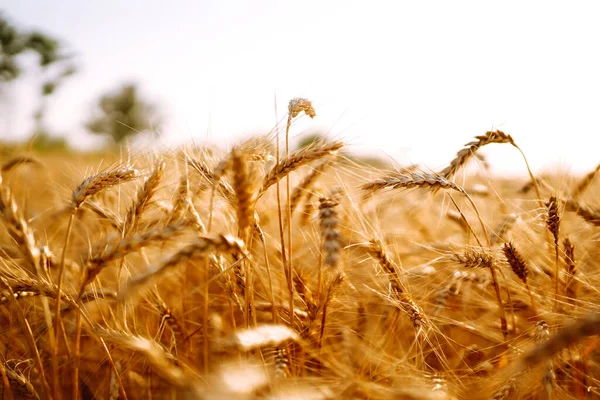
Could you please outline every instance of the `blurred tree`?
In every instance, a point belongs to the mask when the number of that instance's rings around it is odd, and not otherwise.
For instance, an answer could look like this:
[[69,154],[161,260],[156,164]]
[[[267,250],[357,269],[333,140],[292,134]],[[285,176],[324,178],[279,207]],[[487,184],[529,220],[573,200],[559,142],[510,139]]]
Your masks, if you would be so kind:
[[97,104],[99,110],[96,116],[92,117],[90,121],[86,124],[87,129],[94,134],[99,134],[109,136],[117,144],[123,143],[126,139],[141,133],[156,133],[160,126],[160,121],[157,121],[155,106],[142,100],[139,96],[139,92],[135,84],[125,84],[118,90],[107,94],[101,97]]
[[69,149],[68,143],[64,137],[54,137],[47,133],[42,131],[40,131],[33,136],[30,140],[29,147],[34,150],[46,152],[51,151],[60,151]]
[[[53,94],[62,81],[76,71],[74,67],[68,63],[70,57],[62,53],[62,46],[56,39],[37,31],[28,32],[20,31],[0,13],[0,90],[8,83],[17,79],[24,70],[18,62],[19,56],[28,53],[36,53],[39,57],[39,66],[45,71],[51,66],[56,66],[51,77],[46,77],[41,86],[42,101],[39,107],[33,115],[36,122],[35,133],[44,131],[43,122],[47,104],[47,97]],[[1,95],[7,96],[6,92],[2,90]]]

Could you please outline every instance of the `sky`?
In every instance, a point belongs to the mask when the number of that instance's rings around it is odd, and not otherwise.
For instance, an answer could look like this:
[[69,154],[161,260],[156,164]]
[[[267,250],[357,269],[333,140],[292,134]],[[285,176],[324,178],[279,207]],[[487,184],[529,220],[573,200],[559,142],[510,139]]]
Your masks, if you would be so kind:
[[[76,147],[87,148],[99,142],[82,128],[99,96],[127,81],[138,82],[144,96],[159,104],[164,122],[158,147],[205,141],[227,146],[246,135],[269,131],[285,115],[288,101],[296,96],[311,99],[317,113],[316,119],[301,118],[291,131],[294,138],[309,130],[320,130],[348,142],[351,151],[391,158],[401,163],[417,163],[434,170],[445,166],[465,143],[489,130],[500,129],[512,135],[528,157],[534,170],[549,172],[566,169],[576,172],[588,171],[600,162],[600,131],[596,120],[600,110],[599,4],[595,2],[515,1],[494,2],[305,0],[301,1],[234,0],[202,1],[118,0],[92,1],[66,0],[2,0],[0,6],[8,18],[24,29],[40,29],[61,39],[74,54],[79,71],[61,86],[48,107],[47,124],[52,131],[65,133]],[[30,115],[36,104],[38,72],[32,72],[9,86],[10,104],[0,116],[0,138],[25,138],[32,128]],[[520,155],[507,145],[494,145],[485,151],[495,173],[525,173]]]

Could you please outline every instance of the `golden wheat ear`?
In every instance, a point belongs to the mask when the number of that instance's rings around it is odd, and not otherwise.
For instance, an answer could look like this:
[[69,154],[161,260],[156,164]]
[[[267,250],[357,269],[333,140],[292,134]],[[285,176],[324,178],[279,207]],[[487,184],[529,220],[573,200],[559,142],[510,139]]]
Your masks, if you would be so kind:
[[546,223],[548,230],[552,235],[554,239],[555,259],[555,268],[554,272],[555,284],[555,310],[557,310],[559,305],[559,288],[560,284],[559,267],[559,239],[561,218],[559,213],[557,197],[553,196],[545,203],[547,214],[546,219]]
[[140,218],[149,207],[161,181],[166,165],[164,161],[160,160],[156,165],[151,175],[147,178],[142,187],[138,189],[135,200],[131,207],[128,209],[123,228],[125,235],[126,236],[136,231]]
[[527,278],[529,273],[529,268],[525,260],[514,245],[514,244],[510,242],[505,242],[502,249],[508,263],[515,274],[525,285],[527,289],[530,299],[532,308],[535,316],[537,317],[537,309],[534,298],[533,294],[529,285],[529,282]]
[[239,254],[249,258],[245,245],[241,240],[232,236],[219,235],[214,237],[198,237],[191,243],[172,254],[164,259],[159,263],[153,266],[145,273],[132,279],[123,292],[119,294],[120,298],[124,299],[133,292],[150,281],[163,275],[178,265],[188,260],[202,256],[214,251],[229,254]]
[[103,172],[89,177],[83,180],[82,182],[73,192],[71,200],[71,206],[73,209],[77,209],[89,198],[99,193],[104,190],[120,184],[126,183],[139,177],[140,173],[134,169],[126,168]]
[[263,193],[270,187],[287,175],[304,165],[330,155],[336,154],[343,146],[343,142],[336,142],[332,143],[318,143],[299,150],[290,154],[273,167],[265,177],[263,183],[261,193]]

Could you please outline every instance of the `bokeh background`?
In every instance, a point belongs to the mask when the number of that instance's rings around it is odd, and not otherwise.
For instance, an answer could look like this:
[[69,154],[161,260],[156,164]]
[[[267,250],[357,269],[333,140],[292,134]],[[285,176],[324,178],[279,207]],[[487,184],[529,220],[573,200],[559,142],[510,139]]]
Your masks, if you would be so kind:
[[[246,135],[269,132],[285,115],[288,100],[296,96],[310,98],[318,114],[315,119],[301,118],[293,129],[294,140],[315,133],[349,141],[352,153],[405,163],[418,163],[433,170],[446,165],[461,146],[486,130],[499,129],[511,134],[526,153],[535,171],[586,171],[598,164],[599,132],[597,118],[600,108],[599,5],[595,2],[495,2],[312,1],[145,1],[4,0],[0,7],[4,27],[0,87],[0,140],[7,146],[21,142],[37,148],[64,147],[88,151],[108,148],[116,139],[141,151],[209,141],[225,146]],[[491,146],[485,152],[496,174],[525,173],[519,154],[503,146]],[[21,41],[22,52],[9,47],[10,31]],[[21,72],[16,76],[9,74],[14,66]],[[125,114],[114,114],[119,107],[128,110]]]

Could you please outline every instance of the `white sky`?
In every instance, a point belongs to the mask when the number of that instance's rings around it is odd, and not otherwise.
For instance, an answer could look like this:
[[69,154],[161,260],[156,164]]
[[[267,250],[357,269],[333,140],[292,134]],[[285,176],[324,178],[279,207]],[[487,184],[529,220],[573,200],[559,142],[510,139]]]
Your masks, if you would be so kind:
[[[70,79],[53,98],[48,113],[48,126],[55,131],[68,133],[80,147],[92,143],[82,127],[98,95],[128,80],[138,81],[147,97],[160,103],[168,123],[163,127],[164,141],[170,143],[206,140],[210,129],[210,140],[225,144],[245,134],[269,130],[275,123],[273,100],[276,93],[281,118],[291,97],[308,97],[318,111],[314,122],[305,118],[294,131],[295,136],[305,129],[323,128],[334,137],[349,140],[353,151],[389,155],[402,162],[422,163],[434,169],[444,166],[466,141],[495,127],[511,134],[527,154],[534,169],[555,171],[557,165],[577,171],[593,168],[600,160],[600,132],[596,122],[600,106],[599,3],[592,2],[382,1],[245,1],[75,0],[4,0],[2,8],[10,19],[25,28],[39,28],[64,40],[77,54],[79,73]],[[29,116],[35,104],[31,75],[13,85],[10,119],[0,123],[0,137],[12,134],[23,138],[31,129]],[[523,171],[523,164],[514,150],[496,144],[486,152],[496,170]]]

